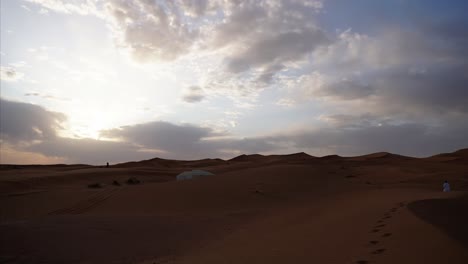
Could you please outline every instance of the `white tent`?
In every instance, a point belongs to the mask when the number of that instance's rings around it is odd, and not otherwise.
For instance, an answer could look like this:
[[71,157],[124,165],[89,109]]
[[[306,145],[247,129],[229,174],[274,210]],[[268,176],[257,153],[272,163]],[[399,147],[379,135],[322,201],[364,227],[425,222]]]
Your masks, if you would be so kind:
[[201,170],[193,170],[191,171],[186,171],[179,174],[176,178],[178,180],[186,180],[195,178],[203,176],[207,176],[214,175],[214,174],[207,171]]

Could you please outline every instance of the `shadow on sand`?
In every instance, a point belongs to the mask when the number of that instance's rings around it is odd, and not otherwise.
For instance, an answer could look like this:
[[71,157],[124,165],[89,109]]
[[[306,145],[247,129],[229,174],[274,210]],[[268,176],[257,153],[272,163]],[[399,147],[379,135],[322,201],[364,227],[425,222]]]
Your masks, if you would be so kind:
[[452,238],[462,243],[463,246],[468,248],[468,194],[459,197],[448,199],[430,199],[413,202],[408,205],[409,210],[421,219],[433,225],[444,232]]

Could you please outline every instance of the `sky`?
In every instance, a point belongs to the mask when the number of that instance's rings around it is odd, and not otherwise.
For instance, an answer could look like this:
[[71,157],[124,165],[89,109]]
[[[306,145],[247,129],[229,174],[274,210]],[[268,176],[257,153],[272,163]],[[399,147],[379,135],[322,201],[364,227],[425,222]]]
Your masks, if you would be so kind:
[[418,157],[468,148],[468,0],[441,1],[437,0],[255,0],[251,1],[231,0],[1,0],[0,5],[0,85],[0,163],[30,164],[69,163],[103,164],[146,159],[157,157],[173,159],[231,158],[241,154],[284,154],[302,152],[318,156],[333,154],[351,156],[383,151]]

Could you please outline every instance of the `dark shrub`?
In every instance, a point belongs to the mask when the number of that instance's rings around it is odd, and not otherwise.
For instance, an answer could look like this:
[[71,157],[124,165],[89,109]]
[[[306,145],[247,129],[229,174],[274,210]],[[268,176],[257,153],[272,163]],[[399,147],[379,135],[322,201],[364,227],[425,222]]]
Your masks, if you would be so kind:
[[132,177],[127,180],[127,184],[131,184],[131,185],[135,184],[139,184],[141,183],[140,180],[136,179],[138,178]]

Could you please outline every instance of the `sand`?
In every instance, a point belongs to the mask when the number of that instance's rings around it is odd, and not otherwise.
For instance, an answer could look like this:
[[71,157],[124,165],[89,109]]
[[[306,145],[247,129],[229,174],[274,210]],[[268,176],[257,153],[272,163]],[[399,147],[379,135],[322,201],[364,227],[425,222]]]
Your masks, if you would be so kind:
[[[177,161],[158,159],[114,165],[109,168],[81,165],[33,166],[0,166],[0,263],[362,263],[468,263],[468,153],[466,149],[422,159],[405,157],[384,152],[355,157],[330,156],[319,158],[302,153],[287,155],[243,155],[228,161],[209,159],[197,161]],[[175,181],[176,174],[191,169],[203,169],[217,174],[193,180]],[[449,180],[454,191],[447,193],[441,192],[443,180]],[[124,182],[131,176],[141,180],[141,184],[129,185]],[[93,183],[100,183],[102,188],[88,188]]]

